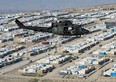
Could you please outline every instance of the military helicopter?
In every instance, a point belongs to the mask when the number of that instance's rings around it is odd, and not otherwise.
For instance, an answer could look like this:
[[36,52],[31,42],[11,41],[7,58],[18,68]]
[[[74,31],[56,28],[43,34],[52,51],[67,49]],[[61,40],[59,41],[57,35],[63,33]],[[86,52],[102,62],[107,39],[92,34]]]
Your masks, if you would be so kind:
[[90,31],[84,28],[83,29],[81,25],[73,24],[72,21],[68,20],[62,20],[58,22],[52,22],[51,26],[50,27],[46,27],[32,26],[26,26],[17,19],[15,19],[15,21],[19,28],[27,29],[36,31],[45,32],[51,33],[59,35],[74,36],[74,35],[78,36],[79,35],[88,34],[89,32]]

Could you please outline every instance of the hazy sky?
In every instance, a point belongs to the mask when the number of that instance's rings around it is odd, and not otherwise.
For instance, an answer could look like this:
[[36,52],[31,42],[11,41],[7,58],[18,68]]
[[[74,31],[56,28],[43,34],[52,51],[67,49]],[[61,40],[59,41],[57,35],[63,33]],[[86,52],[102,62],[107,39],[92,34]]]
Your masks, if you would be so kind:
[[66,8],[75,7],[87,6],[96,5],[105,4],[116,3],[116,0],[0,0],[0,11],[3,10],[1,11],[5,10],[3,11],[16,10],[53,10]]

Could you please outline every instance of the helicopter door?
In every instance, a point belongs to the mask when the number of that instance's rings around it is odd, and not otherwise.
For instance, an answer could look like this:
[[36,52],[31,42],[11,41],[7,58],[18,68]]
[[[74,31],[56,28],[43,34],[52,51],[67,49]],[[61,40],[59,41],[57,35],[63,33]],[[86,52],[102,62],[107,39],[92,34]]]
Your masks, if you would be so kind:
[[64,27],[64,34],[71,34],[73,29],[72,27]]
[[64,27],[64,34],[68,34],[68,27]]

